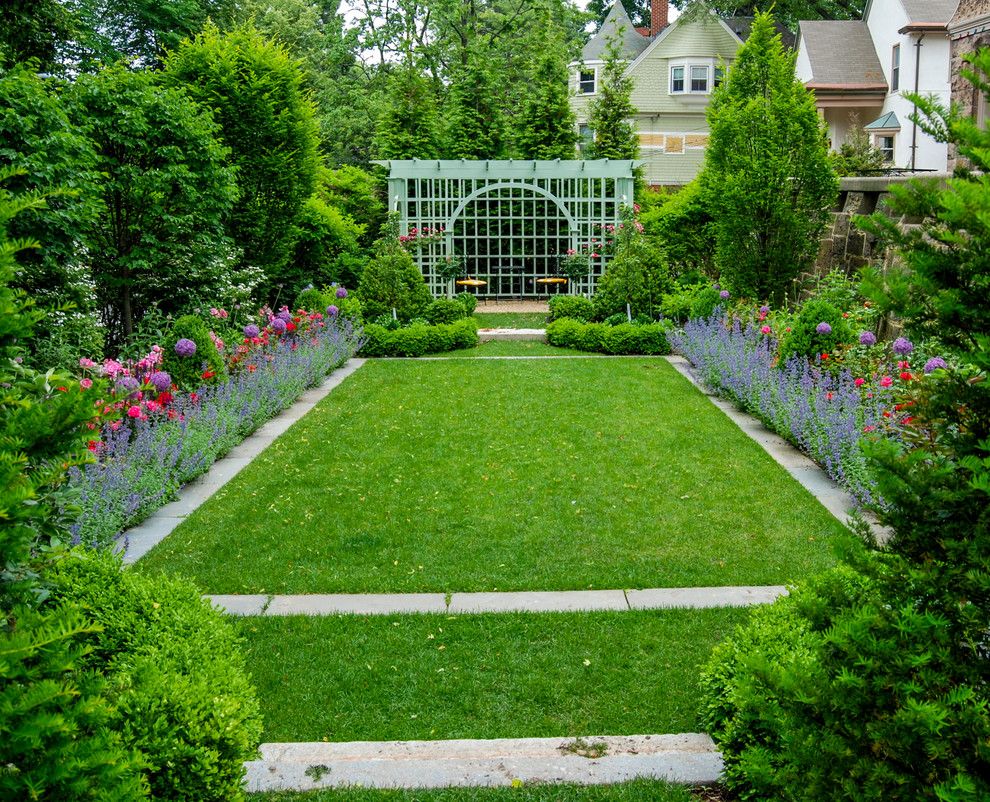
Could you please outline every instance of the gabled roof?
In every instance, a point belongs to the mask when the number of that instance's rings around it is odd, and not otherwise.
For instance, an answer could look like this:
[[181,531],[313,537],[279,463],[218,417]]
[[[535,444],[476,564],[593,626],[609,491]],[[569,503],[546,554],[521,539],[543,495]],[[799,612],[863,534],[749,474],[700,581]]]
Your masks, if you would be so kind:
[[887,90],[887,83],[869,31],[864,21],[847,21],[817,20],[799,22],[800,35],[811,66],[812,78],[807,84],[810,88],[841,90]]
[[[738,38],[745,42],[749,37],[755,17],[749,16],[722,17],[724,22]],[[781,37],[784,45],[788,50],[793,50],[796,45],[796,36],[790,28],[778,21],[775,25],[777,32]]]
[[[686,24],[683,17],[679,17],[651,39],[646,40],[647,46],[639,55],[636,60],[631,63],[627,69],[627,74],[636,69],[640,63],[646,60],[652,51],[659,47],[669,36],[673,35],[680,25]],[[714,22],[720,28],[734,41],[741,45],[741,39],[726,22],[726,20],[710,12],[710,22]],[[699,20],[691,20],[696,23]]]
[[901,0],[902,5],[912,23],[938,23],[947,25],[954,15],[959,4],[959,0]]
[[877,119],[864,126],[864,130],[900,130],[901,126],[898,118],[895,112],[891,111]]
[[621,0],[615,0],[610,11],[598,32],[585,46],[582,52],[582,62],[604,61],[609,38],[618,31],[619,35],[623,58],[630,62],[636,59],[646,48],[650,43],[650,39],[637,32],[628,15]]

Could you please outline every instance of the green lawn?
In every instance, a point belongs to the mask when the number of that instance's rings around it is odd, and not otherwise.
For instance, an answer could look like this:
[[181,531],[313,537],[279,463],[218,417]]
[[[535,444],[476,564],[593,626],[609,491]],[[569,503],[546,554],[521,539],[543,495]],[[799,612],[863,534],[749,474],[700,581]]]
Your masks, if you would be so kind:
[[473,788],[430,790],[375,790],[365,789],[327,790],[305,793],[285,793],[253,794],[248,797],[252,802],[689,802],[693,797],[691,791],[683,787],[650,780],[642,780],[623,784],[607,786],[575,786],[537,785],[514,788]]
[[541,329],[547,326],[547,312],[521,313],[486,313],[482,311],[483,307],[479,307],[474,316],[481,328],[534,328]]
[[829,542],[843,527],[663,359],[369,362],[263,453],[138,564],[138,571],[172,570],[193,578],[206,593],[384,592],[518,590],[772,584],[800,578],[833,563]]
[[247,641],[246,658],[261,699],[265,724],[263,741],[354,741],[619,735],[697,731],[697,676],[713,647],[749,615],[746,609],[716,609],[548,614],[425,615],[248,618],[240,622]]
[[434,357],[453,358],[495,356],[568,356],[581,355],[585,353],[577,350],[554,347],[544,342],[538,341],[487,341],[474,348],[430,355]]

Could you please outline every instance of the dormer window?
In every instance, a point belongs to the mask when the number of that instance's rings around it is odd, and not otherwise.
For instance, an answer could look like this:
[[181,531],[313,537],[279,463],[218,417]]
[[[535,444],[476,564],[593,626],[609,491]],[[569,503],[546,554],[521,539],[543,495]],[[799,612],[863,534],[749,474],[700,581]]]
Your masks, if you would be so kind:
[[675,64],[670,66],[670,93],[687,95],[692,94],[709,94],[714,86],[720,85],[724,78],[724,70],[711,64],[687,63],[689,64]]
[[691,66],[691,91],[706,93],[709,91],[709,71],[707,66]]
[[681,66],[676,66],[671,68],[671,93],[683,93],[685,90],[685,67]]
[[725,77],[725,68],[717,65],[714,69],[714,77],[713,88],[717,89],[724,83]]
[[579,94],[588,95],[596,94],[596,82],[597,72],[594,68],[587,70],[580,70],[578,74],[578,88]]

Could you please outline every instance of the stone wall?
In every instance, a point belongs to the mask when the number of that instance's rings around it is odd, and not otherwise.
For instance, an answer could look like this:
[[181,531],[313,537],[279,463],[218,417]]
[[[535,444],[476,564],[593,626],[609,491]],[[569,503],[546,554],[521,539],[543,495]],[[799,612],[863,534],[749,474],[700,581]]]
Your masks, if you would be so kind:
[[[984,124],[990,124],[990,120],[983,119],[984,111],[980,110],[986,104],[979,92],[962,75],[962,70],[967,66],[963,60],[963,56],[978,49],[990,47],[990,30],[984,31],[990,12],[990,0],[962,0],[950,25],[951,51],[951,99],[959,108],[963,114]],[[964,166],[964,161],[959,158],[957,148],[950,144],[948,170],[953,171],[957,165]]]

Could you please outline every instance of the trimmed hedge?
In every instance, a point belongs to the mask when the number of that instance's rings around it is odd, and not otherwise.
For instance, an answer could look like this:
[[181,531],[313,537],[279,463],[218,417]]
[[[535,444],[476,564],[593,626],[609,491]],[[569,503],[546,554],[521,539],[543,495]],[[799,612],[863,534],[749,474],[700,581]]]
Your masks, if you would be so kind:
[[408,327],[391,330],[376,324],[369,324],[364,328],[365,344],[359,354],[369,357],[418,357],[426,354],[450,351],[476,347],[479,343],[476,320],[465,318],[452,323],[438,325],[414,324]]
[[594,307],[592,301],[584,296],[570,295],[555,295],[549,301],[549,322],[565,318],[571,318],[586,322],[592,320],[594,313]]
[[243,799],[243,762],[254,757],[261,735],[261,715],[233,627],[188,582],[169,576],[146,576],[132,571],[122,572],[119,556],[104,552],[78,550],[60,561],[46,578],[51,584],[51,601],[78,609],[99,627],[81,635],[80,642],[88,651],[80,666],[100,673],[106,680],[104,693],[113,706],[109,727],[120,734],[124,746],[139,750],[152,798],[201,802]]
[[426,309],[424,315],[431,324],[436,325],[453,323],[467,316],[466,306],[458,299],[436,298]]
[[666,323],[634,324],[628,323],[612,326],[601,323],[586,323],[570,318],[562,318],[549,324],[546,331],[547,340],[549,344],[559,347],[611,354],[665,355],[672,352],[667,337],[672,328]]

